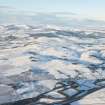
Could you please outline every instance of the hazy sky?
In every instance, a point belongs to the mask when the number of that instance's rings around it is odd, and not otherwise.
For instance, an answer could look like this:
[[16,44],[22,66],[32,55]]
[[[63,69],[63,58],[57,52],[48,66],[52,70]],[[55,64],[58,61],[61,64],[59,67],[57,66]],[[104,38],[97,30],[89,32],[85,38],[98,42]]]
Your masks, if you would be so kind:
[[8,7],[7,10],[10,6],[11,9],[11,7],[15,8],[19,10],[25,10],[39,12],[39,11],[42,12],[70,12],[80,14],[82,16],[91,17],[93,18],[105,20],[105,0],[0,0],[0,6],[3,7],[3,6],[6,7],[6,6]]

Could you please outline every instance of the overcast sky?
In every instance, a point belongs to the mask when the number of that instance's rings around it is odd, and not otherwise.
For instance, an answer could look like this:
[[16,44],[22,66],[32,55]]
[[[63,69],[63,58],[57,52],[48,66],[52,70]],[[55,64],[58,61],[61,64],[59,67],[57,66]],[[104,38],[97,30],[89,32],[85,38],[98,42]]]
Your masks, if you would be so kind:
[[2,6],[6,7],[4,8],[9,7],[6,9],[11,8],[16,8],[16,9],[21,11],[22,10],[28,11],[43,12],[70,12],[78,14],[82,16],[95,18],[96,19],[105,20],[105,0],[0,0],[0,7],[4,7]]

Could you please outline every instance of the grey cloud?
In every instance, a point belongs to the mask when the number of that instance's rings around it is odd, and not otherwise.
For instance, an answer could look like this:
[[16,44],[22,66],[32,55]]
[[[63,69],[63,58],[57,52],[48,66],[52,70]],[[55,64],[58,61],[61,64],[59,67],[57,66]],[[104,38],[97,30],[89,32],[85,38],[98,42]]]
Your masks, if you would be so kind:
[[0,5],[0,9],[15,9],[15,8],[10,6],[4,5]]

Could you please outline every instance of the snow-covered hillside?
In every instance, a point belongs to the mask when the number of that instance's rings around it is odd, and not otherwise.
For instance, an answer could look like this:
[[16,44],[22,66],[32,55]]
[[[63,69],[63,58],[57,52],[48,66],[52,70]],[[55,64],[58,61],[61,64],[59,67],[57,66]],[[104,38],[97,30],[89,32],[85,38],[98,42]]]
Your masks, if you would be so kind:
[[[105,79],[105,31],[95,30],[72,30],[68,28],[58,27],[53,26],[53,27],[46,25],[47,26],[39,25],[41,26],[21,25],[1,25],[0,28],[0,103],[10,102],[13,101],[30,98],[32,97],[36,97],[41,94],[54,88],[54,87],[59,81],[67,79],[68,77],[75,78],[79,75],[78,80],[74,80],[79,84],[81,90],[86,90],[94,87],[96,86],[92,83],[97,79]],[[86,98],[85,100],[85,98],[76,103],[76,105],[89,105],[86,103],[88,103],[92,105],[100,105],[105,104],[105,95],[102,93],[105,93],[105,89],[103,92],[101,91],[93,96],[89,95],[92,98]],[[55,91],[50,94],[54,97],[61,98],[65,97]],[[76,90],[69,90],[65,93],[69,95],[75,94]],[[103,97],[103,100],[99,99],[99,97]],[[96,101],[93,101],[90,102],[91,99]],[[86,84],[83,86],[84,82]],[[73,91],[75,93],[70,93]],[[47,101],[51,102],[53,102],[48,100]],[[46,100],[42,100],[42,101],[46,101]]]

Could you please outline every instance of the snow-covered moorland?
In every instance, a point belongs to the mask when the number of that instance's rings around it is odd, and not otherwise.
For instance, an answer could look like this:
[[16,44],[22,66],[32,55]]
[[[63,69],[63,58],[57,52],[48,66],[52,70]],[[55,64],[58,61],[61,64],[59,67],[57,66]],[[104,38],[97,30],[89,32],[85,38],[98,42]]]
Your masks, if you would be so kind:
[[[104,82],[105,76],[105,31],[91,30],[73,30],[63,28],[46,26],[14,25],[0,25],[0,104],[10,102],[10,103],[10,105],[16,105],[12,103],[16,101],[19,105],[31,105],[31,102],[34,102],[34,105],[44,105],[47,103],[53,105],[56,103],[56,105],[70,105],[67,103],[71,103],[71,105],[105,105],[105,80]],[[36,102],[32,99],[39,96],[44,93]],[[23,100],[24,104],[17,100]],[[26,101],[32,97],[31,101]],[[93,93],[89,95],[88,93]]]

